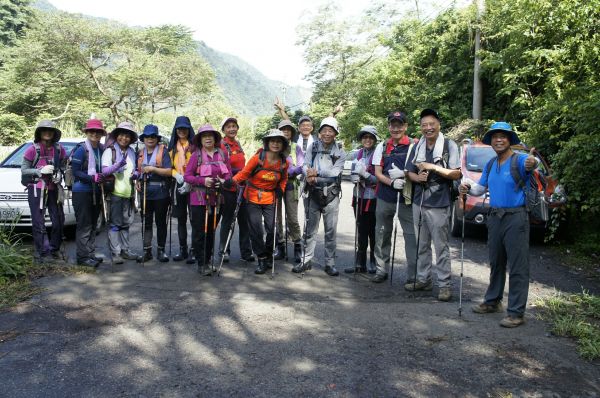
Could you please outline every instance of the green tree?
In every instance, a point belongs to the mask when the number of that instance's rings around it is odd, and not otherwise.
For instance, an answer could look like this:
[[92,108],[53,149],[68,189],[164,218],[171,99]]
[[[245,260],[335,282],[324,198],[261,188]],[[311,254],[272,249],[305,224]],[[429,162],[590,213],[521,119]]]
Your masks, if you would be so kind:
[[30,7],[31,0],[0,0],[0,47],[13,45],[16,41],[23,33],[25,28],[27,27],[32,16],[32,11]]

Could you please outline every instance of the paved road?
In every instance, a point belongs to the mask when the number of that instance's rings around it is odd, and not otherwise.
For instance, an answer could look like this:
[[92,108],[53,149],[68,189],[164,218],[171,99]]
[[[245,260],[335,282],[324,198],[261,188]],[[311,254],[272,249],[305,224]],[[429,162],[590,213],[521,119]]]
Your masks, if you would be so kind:
[[[464,316],[457,316],[457,302],[439,303],[429,292],[414,296],[402,289],[404,261],[396,268],[394,284],[373,285],[366,278],[343,275],[332,279],[317,267],[301,278],[290,272],[291,264],[277,263],[275,278],[254,275],[252,266],[239,261],[236,242],[231,262],[220,277],[200,277],[190,265],[148,263],[145,268],[129,262],[113,273],[103,265],[96,274],[46,277],[38,281],[45,290],[28,302],[0,315],[0,396],[32,397],[97,396],[318,396],[362,397],[368,396],[600,396],[600,364],[583,361],[577,356],[575,342],[548,334],[547,325],[535,318],[534,300],[558,290],[580,291],[582,286],[597,291],[596,285],[564,269],[545,246],[532,246],[532,278],[527,325],[510,331],[497,326],[502,314],[482,316],[471,313],[467,307],[481,299],[488,280],[485,240],[470,237],[465,244]],[[345,182],[338,236],[338,265],[352,264],[354,222],[350,205],[350,185]],[[452,240],[452,255],[457,297],[460,241]],[[100,251],[105,250],[104,234],[99,236]],[[402,253],[402,239],[398,239],[397,251]],[[322,256],[322,246],[317,246],[318,257]],[[74,254],[72,242],[67,251]]]

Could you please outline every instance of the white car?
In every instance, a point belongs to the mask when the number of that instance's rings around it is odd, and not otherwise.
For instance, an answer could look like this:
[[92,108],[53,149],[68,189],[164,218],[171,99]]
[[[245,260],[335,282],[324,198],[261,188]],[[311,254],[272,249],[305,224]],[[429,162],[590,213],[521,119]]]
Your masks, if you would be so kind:
[[[13,225],[18,228],[27,227],[31,228],[31,215],[28,203],[28,196],[26,188],[21,183],[21,166],[24,153],[34,143],[30,141],[23,144],[13,151],[0,165],[0,210],[0,224],[8,224]],[[76,223],[74,210],[71,201],[71,193],[68,190],[67,197],[64,204],[65,226],[74,226]],[[60,141],[68,156],[77,143],[81,142],[82,138],[64,138]],[[47,227],[51,226],[50,218],[48,212],[46,212],[45,223]]]
[[342,177],[345,178],[349,178],[352,171],[352,165],[353,161],[356,157],[359,150],[360,149],[353,149],[347,153],[342,172]]

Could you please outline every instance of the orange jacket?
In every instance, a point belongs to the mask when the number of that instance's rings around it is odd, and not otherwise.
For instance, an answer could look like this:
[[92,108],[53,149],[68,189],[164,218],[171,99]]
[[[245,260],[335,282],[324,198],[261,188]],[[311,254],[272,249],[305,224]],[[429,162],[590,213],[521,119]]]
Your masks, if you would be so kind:
[[[278,186],[284,193],[287,182],[288,175],[287,171],[288,165],[280,160],[273,164],[269,163],[266,156],[261,167],[259,157],[260,150],[253,156],[252,156],[242,170],[233,177],[233,181],[237,184],[243,182],[247,182],[244,196],[249,202],[262,205],[274,203],[275,196],[274,191]],[[254,171],[260,168],[260,170]]]

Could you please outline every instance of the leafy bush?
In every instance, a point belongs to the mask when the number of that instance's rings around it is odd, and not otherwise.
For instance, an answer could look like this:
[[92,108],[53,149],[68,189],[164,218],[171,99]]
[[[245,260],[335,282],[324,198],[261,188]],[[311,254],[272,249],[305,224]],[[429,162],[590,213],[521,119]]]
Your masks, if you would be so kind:
[[9,225],[0,225],[0,284],[6,283],[9,280],[25,276],[29,267],[31,266],[31,256],[21,245],[21,236],[15,233],[13,228]]
[[4,114],[0,113],[0,145],[13,145],[22,143],[26,138],[28,134],[28,128],[24,117],[22,116],[11,113]]

